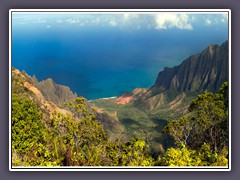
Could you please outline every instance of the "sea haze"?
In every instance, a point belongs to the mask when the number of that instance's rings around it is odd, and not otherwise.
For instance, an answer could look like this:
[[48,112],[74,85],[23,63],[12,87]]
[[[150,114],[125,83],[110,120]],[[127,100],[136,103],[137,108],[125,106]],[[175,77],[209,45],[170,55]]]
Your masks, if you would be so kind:
[[189,56],[200,52],[210,44],[220,44],[228,39],[228,27],[222,25],[217,28],[213,26],[196,27],[192,30],[171,29],[139,28],[133,29],[112,27],[108,26],[92,27],[69,26],[61,28],[50,26],[13,25],[12,32],[12,66],[25,71],[30,75],[35,75],[40,80],[51,78],[58,84],[69,86],[72,91],[77,93],[79,96],[83,96],[90,100],[99,98],[117,96],[132,90],[137,87],[151,87],[154,83],[159,72],[165,67],[171,67],[179,64]]

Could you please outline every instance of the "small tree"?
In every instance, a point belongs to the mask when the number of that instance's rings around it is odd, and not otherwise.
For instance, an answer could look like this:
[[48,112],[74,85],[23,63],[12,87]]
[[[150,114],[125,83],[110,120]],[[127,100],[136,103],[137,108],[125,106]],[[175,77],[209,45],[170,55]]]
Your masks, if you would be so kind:
[[[178,120],[170,121],[164,129],[164,133],[168,133],[174,138],[177,148],[172,148],[168,149],[163,158],[161,162],[166,165],[172,165],[170,164],[179,165],[185,164],[189,165],[193,165],[190,156],[194,157],[196,159],[200,159],[199,165],[226,165],[228,162],[227,158],[228,136],[228,83],[223,83],[222,87],[220,88],[219,93],[205,92],[202,94],[198,95],[196,99],[191,102],[189,109],[190,113],[190,117],[182,117]],[[175,161],[171,160],[172,156],[176,156],[176,159],[180,158],[179,161],[182,161],[185,152],[189,157],[185,157],[185,161],[179,164]],[[197,152],[192,153],[191,149],[195,150]]]
[[15,93],[12,96],[12,151],[15,156],[19,158],[12,165],[32,166],[49,165],[54,165],[51,159],[51,153],[50,153],[47,145],[48,141],[48,131],[47,129],[41,120],[43,116],[37,107],[31,100],[18,97]]

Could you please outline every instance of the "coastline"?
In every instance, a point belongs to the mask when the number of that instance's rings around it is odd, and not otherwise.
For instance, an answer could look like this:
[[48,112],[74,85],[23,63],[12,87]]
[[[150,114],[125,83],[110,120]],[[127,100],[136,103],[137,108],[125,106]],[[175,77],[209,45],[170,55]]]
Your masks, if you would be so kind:
[[90,101],[105,99],[103,100],[110,99],[118,98],[118,96],[113,96],[111,97],[100,98],[89,100],[88,101],[88,102],[92,102]]

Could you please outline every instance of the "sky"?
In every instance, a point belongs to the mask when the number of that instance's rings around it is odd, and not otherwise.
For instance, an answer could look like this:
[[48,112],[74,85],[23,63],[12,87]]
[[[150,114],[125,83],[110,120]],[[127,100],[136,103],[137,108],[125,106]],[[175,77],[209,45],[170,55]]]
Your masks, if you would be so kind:
[[206,13],[192,12],[84,12],[67,12],[63,13],[55,12],[12,12],[12,58],[13,66],[21,70],[25,70],[30,75],[34,74],[41,80],[51,77],[57,83],[69,86],[73,91],[90,99],[119,95],[138,87],[150,87],[154,82],[158,73],[165,67],[172,67],[179,64],[185,59],[192,55],[200,52],[210,44],[220,44],[228,39],[228,12],[210,12]]
[[62,13],[32,12],[12,12],[12,25],[17,28],[18,27],[26,27],[30,25],[32,28],[37,27],[49,29],[60,28],[99,28],[113,28],[123,30],[149,29],[153,29],[159,31],[164,31],[171,29],[175,29],[187,31],[193,31],[200,26],[205,27],[212,27],[219,28],[228,25],[228,12],[216,12],[212,13],[208,12],[204,13],[190,12],[150,12],[152,13],[127,12],[103,13],[105,12],[89,13]]

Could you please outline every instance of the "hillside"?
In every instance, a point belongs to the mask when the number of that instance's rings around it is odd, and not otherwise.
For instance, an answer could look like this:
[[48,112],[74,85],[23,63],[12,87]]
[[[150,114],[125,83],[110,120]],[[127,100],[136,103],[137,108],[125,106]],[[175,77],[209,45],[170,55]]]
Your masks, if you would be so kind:
[[193,96],[202,92],[207,91],[215,92],[219,89],[223,82],[228,81],[228,43],[226,40],[221,46],[217,45],[210,45],[204,50],[201,53],[191,56],[185,60],[179,65],[171,68],[166,68],[158,74],[155,84],[145,93],[141,97],[136,100],[135,106],[136,106],[144,110],[150,110],[152,111],[164,107],[167,103],[171,109],[182,104],[182,103],[186,97]]
[[171,146],[171,138],[162,135],[162,131],[168,121],[180,118],[182,116],[188,113],[188,108],[190,103],[197,95],[206,91],[217,92],[223,82],[228,81],[228,43],[227,41],[220,45],[210,45],[200,53],[191,56],[185,60],[180,65],[170,68],[166,68],[158,74],[155,84],[150,89],[141,88],[137,88],[131,92],[122,95],[114,99],[100,99],[92,101],[91,104],[97,109],[101,109],[99,119],[107,124],[107,119],[111,119],[112,124],[114,121],[115,126],[111,127],[106,127],[108,132],[115,132],[111,135],[116,137],[116,132],[121,135],[124,134],[126,139],[133,136],[139,136],[142,138],[149,138],[159,146],[159,142],[165,147]]
[[[96,119],[95,112],[83,97],[79,97],[66,103],[69,104],[63,108],[48,100],[46,95],[40,91],[38,82],[35,77],[31,77],[25,73],[18,70],[12,67],[12,98],[11,106],[12,110],[11,115],[11,143],[12,167],[39,166],[43,166],[47,167],[52,166],[137,166],[152,166],[156,163],[149,153],[149,147],[144,140],[134,139],[128,142],[124,142],[120,139],[115,142],[109,139],[101,123]],[[63,86],[55,84],[51,79],[50,84],[54,84],[59,88],[59,92],[70,89]],[[55,94],[58,99],[63,95],[61,94]],[[69,93],[71,98],[73,94]],[[64,98],[69,100],[69,97]]]
[[204,50],[201,53],[191,56],[185,60],[179,65],[172,68],[166,68],[161,72],[159,73],[155,83],[151,90],[152,92],[159,93],[169,90],[173,91],[182,92],[188,91],[191,92],[202,92],[206,90],[216,92],[220,87],[224,81],[228,81],[228,42],[224,42],[221,46],[217,45],[210,45]]
[[108,98],[100,99],[89,102],[84,98],[80,98],[73,94],[68,87],[57,84],[51,79],[39,82],[35,76],[31,76],[12,67],[12,162],[14,166],[228,166],[228,83],[224,83],[228,78],[228,55],[227,42],[221,45],[211,45],[201,53],[190,57],[178,66],[171,68],[165,68],[158,76],[155,84],[150,88],[137,88],[116,98]]
[[[50,117],[52,113],[56,111],[57,112],[67,115],[67,114],[72,115],[72,113],[67,109],[63,107],[63,103],[68,101],[73,100],[74,95],[72,93],[69,88],[64,86],[55,84],[52,80],[47,80],[50,81],[52,85],[53,84],[55,85],[56,89],[52,88],[48,85],[43,86],[46,81],[39,82],[37,81],[35,76],[33,77],[29,76],[25,71],[21,72],[18,69],[12,68],[12,93],[14,93],[21,97],[27,98],[32,100],[41,108],[44,117]],[[55,91],[58,90],[58,93],[54,94],[53,98],[52,96],[51,98],[52,91]],[[64,97],[63,94],[69,94],[70,95]]]
[[28,75],[24,70],[22,73],[22,74],[25,78],[28,81],[40,91],[47,101],[50,101],[54,103],[59,106],[63,107],[64,103],[64,102],[73,100],[77,98],[77,94],[72,92],[69,87],[62,85],[56,84],[51,78],[45,79],[47,80],[38,81],[36,76],[35,75],[32,77]]

